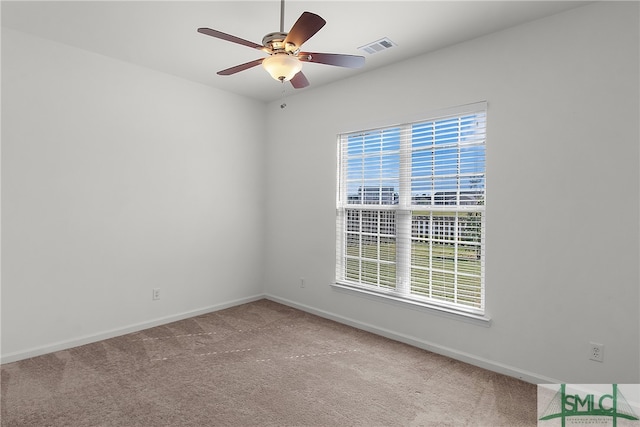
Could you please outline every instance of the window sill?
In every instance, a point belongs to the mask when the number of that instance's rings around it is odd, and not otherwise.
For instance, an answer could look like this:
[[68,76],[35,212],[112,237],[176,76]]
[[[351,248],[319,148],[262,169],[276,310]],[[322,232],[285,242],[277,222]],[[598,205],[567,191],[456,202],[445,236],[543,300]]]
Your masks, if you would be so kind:
[[419,301],[408,299],[390,292],[378,291],[352,285],[341,283],[332,283],[331,285],[335,290],[355,295],[367,297],[375,300],[389,303],[406,308],[416,309],[440,316],[481,326],[486,327],[491,327],[491,318],[486,315],[472,313],[456,310],[455,309]]

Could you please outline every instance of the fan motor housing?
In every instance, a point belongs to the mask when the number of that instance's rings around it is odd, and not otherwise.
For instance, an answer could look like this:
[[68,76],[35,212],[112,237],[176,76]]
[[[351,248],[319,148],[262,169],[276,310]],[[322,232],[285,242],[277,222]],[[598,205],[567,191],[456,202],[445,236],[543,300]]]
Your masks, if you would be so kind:
[[273,32],[264,36],[262,40],[262,44],[273,52],[280,52],[285,51],[288,53],[294,53],[298,50],[295,44],[289,42],[285,45],[284,41],[289,33],[277,32]]

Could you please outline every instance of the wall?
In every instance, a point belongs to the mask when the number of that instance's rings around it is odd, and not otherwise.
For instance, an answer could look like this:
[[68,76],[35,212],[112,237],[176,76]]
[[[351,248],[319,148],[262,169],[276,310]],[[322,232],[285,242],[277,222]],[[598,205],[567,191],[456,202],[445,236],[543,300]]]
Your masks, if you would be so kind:
[[[280,101],[268,105],[269,134],[267,184],[271,191],[267,200],[266,293],[273,299],[533,382],[604,383],[640,383],[639,206],[639,15],[637,2],[609,2],[593,4],[477,39],[323,87],[308,90],[287,99],[287,109],[279,109]],[[336,133],[419,118],[438,109],[484,100],[488,101],[486,294],[490,328],[337,290],[329,285],[334,280],[335,242]],[[591,340],[605,345],[604,363],[587,360],[588,344]],[[300,278],[305,277],[306,287],[299,288]]]
[[[2,358],[5,362],[87,342],[260,297],[263,292],[261,242],[262,220],[258,212],[263,208],[263,153],[264,104],[81,50],[3,29],[2,47]],[[152,301],[152,288],[160,288],[161,300]]]

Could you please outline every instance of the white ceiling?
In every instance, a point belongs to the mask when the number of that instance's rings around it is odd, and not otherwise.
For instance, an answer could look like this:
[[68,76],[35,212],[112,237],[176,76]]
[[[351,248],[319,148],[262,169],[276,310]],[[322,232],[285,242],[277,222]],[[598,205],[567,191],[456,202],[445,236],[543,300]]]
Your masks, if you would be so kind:
[[[216,71],[266,56],[260,51],[200,34],[195,30],[199,27],[208,27],[260,44],[264,35],[280,29],[280,0],[231,1],[2,1],[1,17],[3,26],[35,35],[263,101],[275,100],[282,96],[283,85],[270,77],[262,67],[257,67],[229,76],[217,76]],[[318,1],[288,0],[285,5],[285,32],[290,28],[303,11],[310,11],[323,17],[328,23],[302,47],[304,51],[353,54],[366,56],[366,65],[361,69],[355,70],[305,62],[303,70],[313,88],[470,39],[582,5],[589,2],[563,1]],[[371,56],[362,52],[357,48],[384,37],[391,39],[398,46]],[[286,94],[309,89],[294,89],[286,82]]]

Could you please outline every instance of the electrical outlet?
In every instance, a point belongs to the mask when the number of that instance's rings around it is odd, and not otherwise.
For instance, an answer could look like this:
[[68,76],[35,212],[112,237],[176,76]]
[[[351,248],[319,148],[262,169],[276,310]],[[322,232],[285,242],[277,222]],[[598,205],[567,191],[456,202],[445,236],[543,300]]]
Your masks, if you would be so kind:
[[160,298],[160,289],[158,288],[154,288],[152,292],[152,300],[159,300]]
[[603,362],[604,354],[604,346],[605,345],[597,343],[591,342],[589,344],[589,359],[594,361]]
[[304,278],[300,278],[300,288],[305,288],[305,280]]

